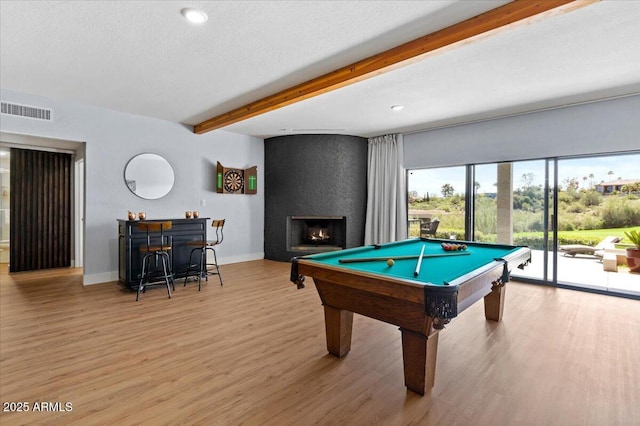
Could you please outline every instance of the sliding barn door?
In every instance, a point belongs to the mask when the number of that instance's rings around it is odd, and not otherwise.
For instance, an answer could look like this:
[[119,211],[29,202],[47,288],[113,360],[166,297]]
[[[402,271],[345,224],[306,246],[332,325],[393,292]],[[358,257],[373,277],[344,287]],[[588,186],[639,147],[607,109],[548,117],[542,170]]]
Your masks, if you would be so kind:
[[72,158],[70,154],[11,148],[10,173],[11,202],[10,209],[10,272],[18,272],[71,266],[71,254]]

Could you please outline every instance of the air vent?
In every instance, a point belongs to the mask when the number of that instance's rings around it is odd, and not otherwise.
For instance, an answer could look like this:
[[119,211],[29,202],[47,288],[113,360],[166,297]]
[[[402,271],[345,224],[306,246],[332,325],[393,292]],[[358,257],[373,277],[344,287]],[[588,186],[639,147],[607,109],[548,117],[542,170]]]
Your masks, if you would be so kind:
[[30,106],[11,103],[5,102],[0,102],[0,113],[5,114],[22,117],[41,120],[52,121],[52,111],[48,109]]

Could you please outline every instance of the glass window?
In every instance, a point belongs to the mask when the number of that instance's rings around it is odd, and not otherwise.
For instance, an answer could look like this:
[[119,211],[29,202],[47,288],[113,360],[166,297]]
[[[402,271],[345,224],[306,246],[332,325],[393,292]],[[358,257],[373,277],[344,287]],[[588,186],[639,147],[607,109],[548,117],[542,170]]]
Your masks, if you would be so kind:
[[[408,199],[409,237],[428,236],[436,236],[440,238],[451,238],[464,239],[465,233],[465,180],[466,172],[465,167],[450,167],[416,170],[410,170],[408,178]],[[434,227],[428,224],[435,221],[439,222],[434,234],[426,234],[427,229],[432,231]]]
[[[504,243],[529,246],[532,250],[532,262],[526,269],[512,271],[513,276],[533,281],[565,285],[621,294],[640,295],[640,275],[630,270],[625,261],[625,248],[632,245],[624,233],[640,227],[640,153],[592,156],[577,158],[554,158],[513,162],[415,170],[409,171],[408,179],[409,197],[409,237],[434,236],[440,238],[465,239],[465,227],[476,241]],[[436,219],[440,222],[435,235],[425,235],[426,225]],[[566,247],[578,247],[582,250],[568,252]],[[465,198],[466,191],[471,191],[472,197]]]

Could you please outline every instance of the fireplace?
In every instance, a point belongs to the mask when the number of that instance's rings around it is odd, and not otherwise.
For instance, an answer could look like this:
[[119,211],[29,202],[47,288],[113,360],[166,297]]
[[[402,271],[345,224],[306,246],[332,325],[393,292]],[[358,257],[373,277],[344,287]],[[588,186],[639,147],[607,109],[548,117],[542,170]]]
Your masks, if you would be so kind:
[[314,253],[337,250],[345,248],[346,224],[346,217],[342,216],[287,216],[287,250],[291,252]]
[[[294,134],[265,139],[264,149],[264,259],[289,262],[293,257],[341,248],[359,247],[363,245],[366,213],[367,187],[367,139],[355,136],[331,134]],[[306,231],[300,229],[299,219],[330,220],[333,224],[319,225],[326,228],[331,239],[311,243],[303,240],[302,235],[307,235]]]

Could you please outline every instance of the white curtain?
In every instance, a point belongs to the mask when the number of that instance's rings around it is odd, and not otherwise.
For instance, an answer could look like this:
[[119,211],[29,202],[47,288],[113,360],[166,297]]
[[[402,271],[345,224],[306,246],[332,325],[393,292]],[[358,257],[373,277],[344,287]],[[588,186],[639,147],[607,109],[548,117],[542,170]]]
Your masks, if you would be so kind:
[[364,241],[365,245],[382,243],[400,240],[407,238],[407,200],[406,177],[403,165],[403,136],[399,134],[374,137],[368,140],[368,187],[367,206]]

